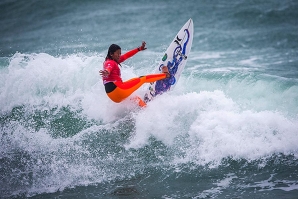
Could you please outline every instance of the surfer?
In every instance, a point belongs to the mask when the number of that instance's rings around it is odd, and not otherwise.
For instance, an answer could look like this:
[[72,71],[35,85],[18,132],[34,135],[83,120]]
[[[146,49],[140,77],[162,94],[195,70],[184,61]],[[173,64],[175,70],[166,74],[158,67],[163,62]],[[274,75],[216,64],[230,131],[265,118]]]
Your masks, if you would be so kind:
[[[141,46],[137,48],[131,50],[122,55],[121,54],[121,49],[119,45],[113,44],[109,47],[107,55],[104,63],[103,64],[103,70],[100,70],[99,72],[103,79],[103,83],[105,87],[105,91],[110,99],[115,102],[118,103],[122,101],[128,97],[141,86],[145,83],[149,83],[171,77],[167,66],[162,66],[162,73],[156,74],[151,74],[144,76],[133,78],[124,82],[122,81],[120,69],[119,65],[127,59],[133,56],[137,53],[146,49],[146,42],[143,41]],[[136,102],[137,100],[140,106],[144,106],[147,104],[137,96],[136,98]]]

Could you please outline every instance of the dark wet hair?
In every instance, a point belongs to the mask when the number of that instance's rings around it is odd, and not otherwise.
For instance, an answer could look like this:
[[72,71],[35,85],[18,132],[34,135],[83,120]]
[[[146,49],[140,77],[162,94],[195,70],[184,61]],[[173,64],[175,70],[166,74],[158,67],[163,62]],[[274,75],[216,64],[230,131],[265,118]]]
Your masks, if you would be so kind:
[[118,50],[119,49],[121,49],[119,45],[115,44],[114,44],[110,45],[110,46],[108,50],[107,56],[106,57],[106,61],[108,59],[112,59],[111,54],[112,54]]

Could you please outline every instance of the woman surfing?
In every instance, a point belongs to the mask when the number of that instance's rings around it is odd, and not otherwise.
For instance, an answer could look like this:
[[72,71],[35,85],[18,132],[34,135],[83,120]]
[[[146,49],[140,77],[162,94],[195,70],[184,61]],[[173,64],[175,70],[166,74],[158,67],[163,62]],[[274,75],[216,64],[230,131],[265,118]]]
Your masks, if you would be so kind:
[[[100,70],[99,72],[103,79],[103,83],[105,87],[105,90],[109,98],[114,102],[119,103],[128,97],[141,86],[145,83],[149,83],[171,77],[167,66],[162,66],[162,73],[156,74],[151,74],[144,76],[133,78],[124,82],[122,81],[120,68],[119,65],[126,60],[136,54],[140,51],[146,50],[146,42],[143,41],[141,46],[137,48],[131,50],[122,55],[121,54],[121,49],[119,45],[113,44],[109,47],[107,55],[104,63],[103,64],[103,70]],[[141,107],[146,106],[146,104],[141,98],[137,97],[136,99]]]

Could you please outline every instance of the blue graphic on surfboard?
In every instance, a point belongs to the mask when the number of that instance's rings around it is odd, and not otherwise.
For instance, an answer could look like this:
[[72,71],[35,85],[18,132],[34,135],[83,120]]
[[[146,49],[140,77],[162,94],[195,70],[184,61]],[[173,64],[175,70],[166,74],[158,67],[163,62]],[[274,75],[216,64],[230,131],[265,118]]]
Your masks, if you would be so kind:
[[169,72],[172,76],[169,78],[151,83],[147,91],[144,96],[144,102],[148,102],[152,100],[157,96],[163,93],[171,90],[175,87],[186,64],[188,55],[191,49],[193,38],[193,23],[192,19],[189,19],[177,34],[165,52],[156,70],[156,73],[161,72],[161,68],[164,66],[168,66]]

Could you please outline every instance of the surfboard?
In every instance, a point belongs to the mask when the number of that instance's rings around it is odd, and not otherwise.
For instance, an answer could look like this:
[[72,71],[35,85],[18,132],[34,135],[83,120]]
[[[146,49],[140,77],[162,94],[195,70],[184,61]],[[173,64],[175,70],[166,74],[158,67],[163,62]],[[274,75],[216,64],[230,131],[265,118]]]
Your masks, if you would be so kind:
[[193,38],[193,22],[190,18],[183,26],[174,38],[165,52],[161,59],[159,64],[156,69],[156,73],[160,73],[163,66],[168,66],[169,72],[172,76],[169,78],[163,79],[150,84],[143,98],[146,103],[153,100],[157,96],[174,89],[175,85],[176,85],[185,66],[191,49]]

